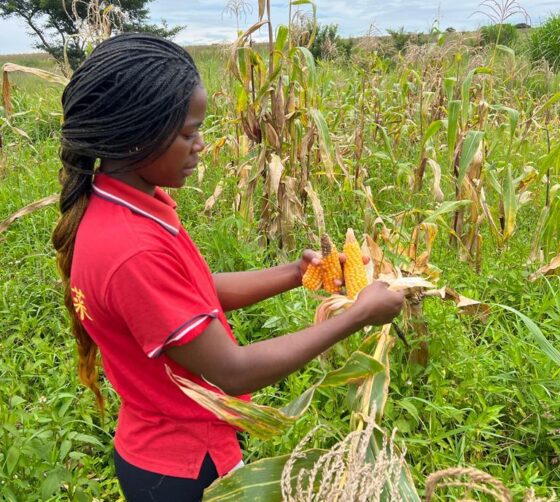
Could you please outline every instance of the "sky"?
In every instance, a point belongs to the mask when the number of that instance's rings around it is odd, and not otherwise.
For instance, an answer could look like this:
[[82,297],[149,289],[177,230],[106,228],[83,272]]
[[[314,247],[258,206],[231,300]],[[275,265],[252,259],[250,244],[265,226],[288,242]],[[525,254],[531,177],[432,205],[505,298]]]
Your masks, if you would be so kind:
[[[402,26],[408,31],[428,31],[435,19],[439,17],[441,30],[451,26],[458,30],[475,29],[489,21],[484,15],[477,12],[481,0],[315,0],[318,10],[318,19],[321,24],[338,24],[340,33],[344,36],[359,36],[367,33],[372,24],[382,34],[388,28],[397,29]],[[170,25],[181,25],[186,27],[174,40],[184,45],[205,44],[232,41],[236,33],[236,20],[224,12],[225,0],[154,0],[149,5],[151,22],[158,23],[163,19]],[[33,51],[33,38],[28,35],[25,25],[14,18],[0,20],[0,54],[20,53]],[[560,2],[556,0],[518,0],[529,14],[532,26],[540,24],[553,12],[560,13]],[[277,1],[272,0],[272,16],[273,24],[287,23],[288,11],[288,0]],[[252,14],[248,14],[246,19],[241,19],[241,27],[247,27],[256,20],[257,0],[246,0],[254,6]],[[524,22],[523,16],[518,15],[508,20],[513,23]]]

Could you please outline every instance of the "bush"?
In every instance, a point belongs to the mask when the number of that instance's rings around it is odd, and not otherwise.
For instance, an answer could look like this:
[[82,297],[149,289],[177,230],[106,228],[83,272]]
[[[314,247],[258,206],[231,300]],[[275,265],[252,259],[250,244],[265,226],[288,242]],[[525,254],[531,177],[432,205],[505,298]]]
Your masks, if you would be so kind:
[[544,25],[534,30],[531,37],[530,44],[530,51],[531,59],[536,62],[544,60],[556,71],[560,71],[560,15],[553,15]]
[[407,47],[411,45],[422,46],[436,41],[438,32],[433,31],[429,34],[410,32],[406,32],[402,26],[398,30],[386,29],[390,36],[390,39],[396,51],[400,53],[405,51]]
[[[322,26],[318,25],[316,35],[310,48],[311,52],[316,59],[333,59],[337,57],[349,58],[353,45],[352,39],[344,40],[338,35],[338,25],[334,24]],[[312,29],[309,30],[311,33]]]
[[404,27],[400,27],[399,30],[395,30],[389,29],[387,31],[390,36],[394,46],[398,53],[404,50],[406,46],[411,40],[414,34],[404,31]]
[[498,44],[511,47],[517,42],[519,35],[517,29],[512,24],[506,23],[504,24],[497,24],[485,26],[481,28],[481,39],[483,45],[494,45]]

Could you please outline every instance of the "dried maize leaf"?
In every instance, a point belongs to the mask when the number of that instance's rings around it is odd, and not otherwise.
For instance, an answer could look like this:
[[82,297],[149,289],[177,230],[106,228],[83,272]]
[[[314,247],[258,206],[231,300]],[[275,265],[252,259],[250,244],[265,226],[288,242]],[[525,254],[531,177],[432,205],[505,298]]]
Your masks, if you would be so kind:
[[31,74],[37,77],[50,82],[59,84],[65,86],[67,85],[69,81],[66,77],[50,72],[40,69],[32,67],[28,67],[12,63],[5,63],[3,66],[3,72],[7,73],[12,72],[21,72]]
[[6,116],[9,117],[13,112],[13,107],[11,99],[11,85],[9,80],[9,76],[8,72],[4,70],[3,73],[3,77],[2,92],[4,108]]
[[325,229],[325,225],[324,212],[321,202],[310,181],[308,180],[305,187],[305,190],[309,197],[310,198],[315,220],[319,234],[323,234]]
[[432,283],[420,277],[400,277],[393,280],[389,285],[389,289],[393,291],[402,291],[415,288],[434,289],[435,287]]
[[380,274],[392,274],[396,276],[395,270],[392,264],[385,259],[384,252],[374,239],[368,235],[366,235],[366,240],[369,250],[369,255],[372,259],[374,268],[374,272],[373,276],[376,280]]
[[533,282],[540,277],[544,276],[548,276],[558,274],[560,271],[560,254],[553,258],[550,263],[540,268],[535,272],[529,276],[529,281]]
[[[491,311],[491,307],[488,305],[481,302],[461,295],[451,288],[445,287],[444,293],[441,297],[445,300],[450,300],[454,302],[459,309],[461,314],[470,315],[474,316],[485,322]],[[438,289],[438,293],[442,291]]]
[[56,203],[59,199],[59,195],[52,195],[36,201],[27,205],[14,213],[2,222],[0,222],[0,234],[7,230],[10,225],[16,220],[21,217],[31,213],[37,210],[42,208]]
[[206,200],[204,210],[205,215],[209,216],[213,207],[216,203],[223,192],[224,182],[223,180],[220,180],[216,186],[214,191],[212,195]]
[[280,221],[280,226],[281,238],[283,249],[287,250],[294,249],[295,245],[294,231],[293,230],[295,223],[303,219],[303,207],[296,193],[297,180],[293,177],[286,175],[280,184],[278,195],[278,203],[280,211],[279,217]]
[[441,189],[441,168],[439,164],[432,159],[428,159],[427,162],[431,168],[433,173],[434,178],[432,192],[437,203],[441,203],[444,199],[444,195]]
[[265,122],[264,127],[265,135],[270,146],[276,150],[278,150],[281,148],[281,144],[279,136],[274,128],[269,122]]
[[343,295],[333,295],[321,302],[315,313],[314,323],[318,324],[338,314],[353,305],[354,301]]
[[279,185],[284,171],[284,167],[281,160],[279,156],[275,154],[272,154],[268,166],[268,177],[267,177],[269,186],[267,191],[269,196],[273,194],[278,197]]

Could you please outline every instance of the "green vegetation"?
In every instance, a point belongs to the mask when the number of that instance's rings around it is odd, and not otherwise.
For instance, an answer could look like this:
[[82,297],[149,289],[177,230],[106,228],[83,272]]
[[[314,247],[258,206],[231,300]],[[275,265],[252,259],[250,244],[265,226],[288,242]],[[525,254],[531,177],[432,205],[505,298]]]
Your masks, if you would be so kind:
[[560,15],[555,15],[550,18],[540,27],[533,31],[531,38],[530,48],[533,61],[538,61],[545,60],[550,67],[556,71],[560,70]]
[[481,27],[481,36],[482,42],[486,45],[494,45],[498,44],[511,47],[517,42],[519,36],[517,28],[511,24],[507,23],[501,24],[494,24]]
[[[530,487],[543,498],[560,485],[560,367],[553,351],[544,344],[539,332],[556,348],[560,347],[560,280],[552,275],[529,282],[528,275],[559,253],[560,165],[559,80],[532,66],[520,55],[465,46],[459,34],[449,33],[442,40],[387,60],[363,40],[353,51],[349,65],[326,60],[314,68],[303,50],[295,56],[307,72],[291,71],[293,60],[286,57],[284,86],[266,80],[267,66],[244,46],[237,53],[255,65],[254,71],[268,91],[254,97],[246,90],[250,69],[235,78],[226,73],[227,52],[217,48],[193,50],[211,100],[205,130],[207,152],[198,175],[174,193],[183,222],[213,270],[229,271],[262,267],[295,257],[315,240],[319,230],[308,186],[318,195],[332,239],[342,243],[347,228],[373,233],[380,215],[398,244],[410,246],[414,229],[421,223],[435,223],[437,231],[430,260],[441,272],[439,283],[491,305],[487,320],[459,316],[454,305],[426,299],[424,314],[428,334],[417,336],[413,326],[406,333],[413,350],[427,340],[431,354],[426,367],[409,362],[410,349],[398,341],[391,354],[391,382],[382,425],[388,430],[398,427],[397,442],[407,447],[406,457],[418,490],[422,495],[427,474],[453,466],[477,467],[502,480],[520,501]],[[106,423],[101,423],[92,395],[77,382],[74,343],[69,333],[50,237],[58,212],[51,206],[19,220],[0,236],[0,500],[121,500],[112,465],[112,444],[118,400],[108,384],[102,386],[108,403]],[[57,192],[60,86],[31,83],[30,77],[18,81],[13,93],[14,114],[7,120],[1,108],[3,146],[0,161],[0,221],[30,202]],[[319,388],[309,409],[285,434],[266,441],[246,435],[243,444],[246,462],[290,453],[313,426],[321,424],[309,447],[328,448],[345,437],[351,429],[346,386]],[[317,300],[302,288],[230,315],[230,322],[242,344],[300,329],[312,322]],[[325,372],[341,366],[360,345],[364,334],[356,334],[299,372],[256,394],[255,402],[282,407],[314,385]],[[300,214],[286,220],[280,190],[273,194],[264,184],[274,153],[283,164],[282,187],[285,192],[295,179],[294,197],[302,202]],[[271,95],[284,102],[282,129],[269,109]],[[244,135],[243,119],[266,132],[252,142]],[[537,330],[517,315],[496,305],[510,306],[535,321]],[[207,201],[221,180],[223,189],[212,205]],[[276,205],[262,208],[263,193]],[[474,498],[453,491],[449,499]],[[306,132],[314,128],[313,141],[304,142]],[[286,235],[281,234],[286,222],[293,223]]]
[[[316,35],[309,49],[316,59],[332,59],[338,56],[340,59],[349,58],[352,49],[353,43],[351,39],[342,39],[338,33],[338,26],[333,24],[321,26],[320,24],[316,28]],[[307,30],[311,33],[314,31],[311,25]]]

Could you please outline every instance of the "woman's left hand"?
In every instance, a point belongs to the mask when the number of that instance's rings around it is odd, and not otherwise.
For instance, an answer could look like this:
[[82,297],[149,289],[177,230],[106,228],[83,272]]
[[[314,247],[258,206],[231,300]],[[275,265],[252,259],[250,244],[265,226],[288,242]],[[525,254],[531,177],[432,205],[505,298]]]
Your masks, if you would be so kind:
[[[322,257],[320,252],[314,251],[310,249],[305,249],[299,261],[297,262],[298,264],[300,275],[300,284],[303,277],[307,269],[311,264],[317,266],[322,263]],[[346,258],[344,254],[339,253],[339,257],[342,265],[344,263]],[[339,286],[343,286],[343,281],[339,280],[334,280],[335,284]]]
[[[320,252],[314,251],[310,249],[306,249],[302,254],[302,256],[297,263],[299,268],[300,276],[300,284],[303,277],[309,265],[312,264],[316,266],[321,264],[322,260],[322,256]],[[339,253],[339,257],[341,265],[344,265],[347,256],[343,253]],[[370,258],[366,256],[363,256],[363,261],[364,265],[368,265]],[[335,279],[334,283],[338,286],[341,286],[345,283],[341,280]]]

